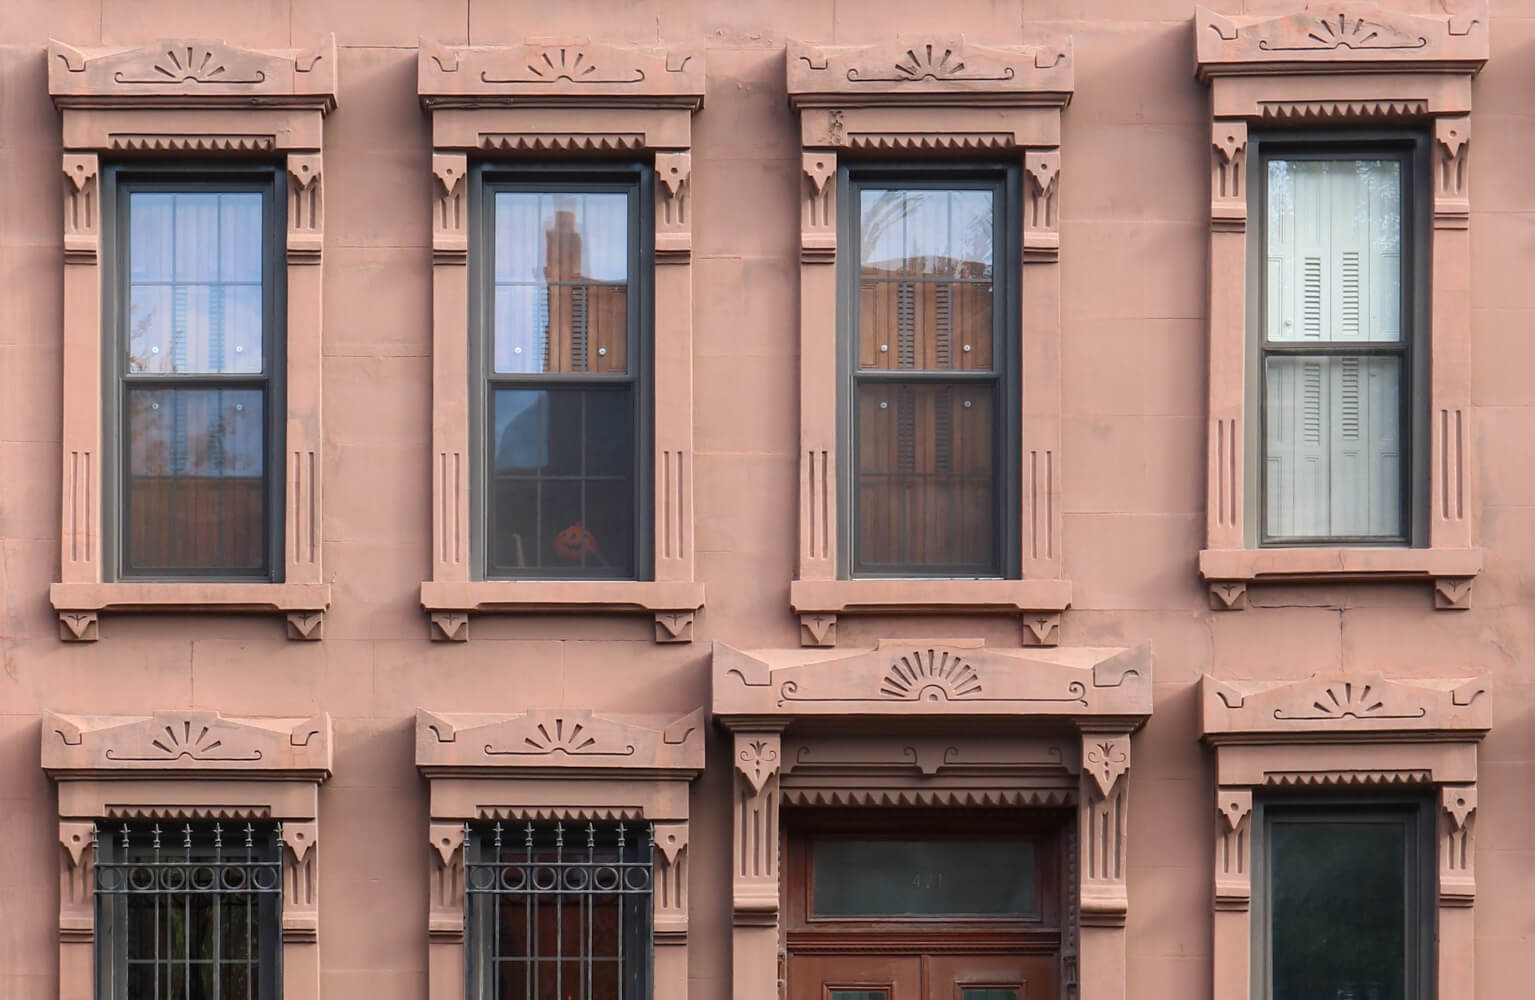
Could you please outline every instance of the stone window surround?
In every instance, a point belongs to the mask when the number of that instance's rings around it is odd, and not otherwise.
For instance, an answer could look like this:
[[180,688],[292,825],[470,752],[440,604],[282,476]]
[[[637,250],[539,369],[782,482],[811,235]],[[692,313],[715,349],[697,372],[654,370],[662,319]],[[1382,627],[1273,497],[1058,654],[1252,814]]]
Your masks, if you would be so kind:
[[1214,749],[1217,790],[1215,807],[1213,996],[1228,998],[1248,997],[1252,982],[1251,873],[1252,864],[1251,814],[1255,790],[1271,789],[1427,786],[1435,790],[1437,804],[1437,991],[1430,994],[1441,1000],[1471,1000],[1475,997],[1474,848],[1478,743],[1493,724],[1492,692],[1486,678],[1396,681],[1364,673],[1327,675],[1286,682],[1221,681],[1207,674],[1201,680],[1202,739]]
[[[694,616],[704,603],[704,585],[695,580],[693,487],[691,193],[691,118],[704,102],[705,66],[702,53],[578,42],[449,48],[422,41],[418,59],[418,94],[433,123],[433,362],[432,579],[421,584],[421,604],[430,616],[430,637],[442,641],[467,641],[470,613],[620,612],[653,615],[657,642],[691,642]],[[470,537],[478,528],[470,522],[468,225],[467,176],[471,157],[506,163],[593,161],[615,155],[654,156],[656,182],[653,350],[654,561],[649,580],[483,580],[469,566]]]
[[[100,611],[245,612],[286,615],[289,638],[318,641],[331,594],[322,569],[323,428],[321,416],[323,193],[323,119],[336,105],[336,59],[333,35],[311,50],[249,51],[214,41],[170,39],[135,48],[79,49],[51,40],[47,53],[50,95],[61,113],[63,130],[64,278],[61,578],[49,591],[65,642],[98,639]],[[100,163],[107,158],[122,162],[149,159],[278,160],[286,165],[286,372],[283,582],[116,582],[104,580],[101,550],[103,509],[110,505],[100,482],[103,396],[103,276],[100,245]]]
[[[1249,583],[1432,579],[1437,609],[1468,609],[1473,579],[1483,566],[1474,528],[1476,487],[1470,407],[1470,335],[1469,150],[1472,79],[1489,57],[1486,0],[1479,0],[1455,15],[1420,16],[1363,6],[1327,4],[1289,15],[1230,17],[1199,8],[1195,16],[1197,76],[1212,88],[1207,539],[1198,564],[1215,610],[1245,609]],[[1247,450],[1253,441],[1245,426],[1249,312],[1247,279],[1247,142],[1249,129],[1312,124],[1322,127],[1417,126],[1431,130],[1433,178],[1429,354],[1430,467],[1413,472],[1431,482],[1428,547],[1248,547]]]
[[430,785],[428,872],[429,951],[428,996],[433,1000],[462,1000],[465,995],[465,824],[479,821],[643,821],[653,824],[655,851],[653,857],[653,996],[686,1000],[688,985],[688,845],[689,783],[703,770],[705,749],[703,709],[682,716],[609,714],[570,708],[532,710],[523,714],[457,714],[418,710],[416,722],[416,765]]
[[283,873],[282,944],[282,995],[289,1000],[316,1000],[320,996],[318,788],[332,772],[332,725],[327,713],[308,718],[233,717],[202,710],[166,710],[147,716],[102,716],[44,713],[41,730],[41,766],[58,785],[59,837],[59,997],[95,997],[94,828],[98,821],[280,821]]
[[1079,889],[1063,906],[1064,983],[1076,972],[1080,1000],[1122,1000],[1127,995],[1126,924],[1129,902],[1126,880],[1131,735],[1152,712],[1151,648],[987,649],[981,640],[886,639],[873,650],[786,649],[742,651],[715,641],[712,654],[713,713],[730,733],[734,783],[732,847],[732,996],[738,1000],[776,1000],[780,985],[780,809],[783,804],[880,808],[1075,805],[1077,849],[1065,851]]
[[[910,38],[865,46],[819,46],[790,40],[786,52],[788,101],[800,119],[803,163],[801,208],[799,542],[797,579],[791,582],[790,604],[800,618],[802,646],[835,646],[838,614],[996,612],[1020,615],[1025,645],[1056,645],[1061,611],[1070,605],[1071,584],[1062,577],[1061,551],[1059,182],[1061,113],[1073,94],[1072,40],[1062,35],[1033,46],[993,47],[967,44],[963,38]],[[941,160],[974,155],[1020,157],[1025,175],[1021,274],[1021,346],[1022,452],[1019,461],[1023,556],[1021,579],[839,579],[838,442],[837,195],[838,158],[916,157]]]

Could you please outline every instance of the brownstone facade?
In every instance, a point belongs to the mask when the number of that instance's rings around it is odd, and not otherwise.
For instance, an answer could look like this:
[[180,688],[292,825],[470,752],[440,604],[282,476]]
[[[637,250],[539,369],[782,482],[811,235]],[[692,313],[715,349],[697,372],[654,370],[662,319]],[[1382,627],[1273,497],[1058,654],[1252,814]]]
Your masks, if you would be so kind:
[[[158,878],[236,877],[272,936],[214,967],[221,998],[662,1000],[1290,999],[1271,987],[1278,816],[1331,809],[1408,815],[1404,981],[1338,986],[1335,1000],[1514,1000],[1528,994],[1535,872],[1532,422],[1535,7],[1508,0],[1396,0],[1381,7],[1270,0],[905,3],[901,0],[573,0],[557,5],[450,0],[9,0],[0,23],[0,998],[147,998],[124,927],[137,850],[184,852]],[[526,857],[617,833],[614,863],[548,877],[611,879],[612,911],[581,910],[586,935],[642,948],[634,984],[598,987],[594,963],[551,981],[529,955],[502,960],[501,932],[545,942],[564,916],[475,909],[509,888],[504,846],[525,833]],[[1029,898],[935,910],[817,910],[838,874],[816,846],[904,843],[903,836],[1028,871]],[[1376,187],[1403,172],[1383,251],[1343,246],[1331,286],[1277,249],[1283,169],[1332,159]],[[1318,532],[1275,528],[1309,461],[1330,462],[1323,505],[1350,490],[1349,440],[1375,414],[1396,422],[1369,445],[1364,527]],[[251,199],[148,237],[151,200],[172,192]],[[1334,315],[1365,346],[1290,342],[1274,325]],[[947,198],[928,221],[889,235],[890,194]],[[217,316],[217,364],[175,354],[201,317]],[[1302,446],[1286,438],[1281,367],[1294,363]],[[1363,370],[1394,400],[1361,416],[1349,380]],[[1334,384],[1343,403],[1304,410]]]

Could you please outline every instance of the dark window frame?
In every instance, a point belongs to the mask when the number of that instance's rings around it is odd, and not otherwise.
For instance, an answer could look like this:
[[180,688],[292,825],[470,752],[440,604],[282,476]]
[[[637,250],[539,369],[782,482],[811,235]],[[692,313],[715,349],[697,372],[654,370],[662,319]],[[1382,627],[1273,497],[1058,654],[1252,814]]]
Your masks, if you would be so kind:
[[[191,854],[195,862],[209,857],[214,849],[210,842],[215,824],[141,821],[127,824],[98,823],[94,841],[97,860],[92,873],[95,883],[95,995],[98,1000],[138,1000],[129,994],[128,958],[129,902],[133,895],[103,891],[103,878],[115,868],[119,878],[132,875],[120,838],[124,825],[129,829],[134,854],[142,852],[153,830],[159,829],[164,862],[191,878],[193,873],[176,862],[186,855],[182,831],[190,825],[196,838]],[[279,1000],[282,996],[282,953],[283,865],[280,824],[263,823],[253,831],[253,856],[249,860],[275,877],[276,891],[253,894],[258,910],[259,930],[252,931],[259,954],[259,1000]],[[223,855],[237,867],[244,848],[244,823],[222,824]]]
[[[1249,400],[1246,449],[1253,456],[1246,468],[1248,544],[1266,548],[1347,547],[1418,548],[1428,546],[1428,497],[1431,323],[1432,181],[1428,133],[1416,130],[1270,131],[1249,137],[1249,205],[1246,396]],[[1273,159],[1304,160],[1396,159],[1402,166],[1402,336],[1398,342],[1275,342],[1267,336],[1268,163]],[[1394,356],[1402,358],[1399,416],[1403,457],[1400,499],[1404,532],[1398,535],[1271,536],[1268,532],[1267,407],[1265,368],[1268,357],[1291,356]]]
[[[286,320],[286,186],[281,168],[262,164],[153,164],[120,163],[102,167],[102,245],[109,258],[102,270],[103,364],[102,502],[104,579],[137,582],[283,582],[286,561],[285,550]],[[242,573],[225,569],[129,568],[126,549],[131,512],[128,497],[129,428],[126,413],[129,388],[257,388],[263,392],[263,566]],[[130,195],[140,192],[191,193],[251,192],[263,195],[262,304],[262,372],[201,374],[133,373],[126,371],[131,257]]]
[[1438,856],[1436,812],[1428,794],[1416,795],[1327,795],[1275,794],[1255,796],[1252,826],[1252,940],[1251,987],[1253,1000],[1286,1000],[1273,994],[1273,983],[1270,829],[1276,818],[1289,822],[1332,824],[1371,822],[1401,824],[1405,829],[1404,843],[1410,855],[1404,859],[1405,928],[1407,955],[1404,1000],[1434,1000],[1437,992],[1437,936]]
[[[620,895],[622,911],[631,920],[619,936],[626,957],[621,960],[623,1000],[651,1000],[654,990],[655,850],[652,823],[645,821],[597,822],[587,821],[504,821],[465,823],[465,930],[466,994],[473,1000],[499,1000],[497,968],[503,922],[499,919],[500,891],[517,880],[506,878],[497,867],[496,837],[502,837],[500,859],[514,869],[523,865],[523,874],[533,880],[539,876],[518,857],[524,850],[524,834],[536,832],[545,851],[555,828],[562,830],[563,850],[573,852],[577,857],[565,860],[580,871],[589,826],[600,829],[604,838],[621,826],[632,839],[640,861],[627,863],[648,867],[649,877],[645,891]],[[562,896],[582,896],[579,885],[573,886],[561,869],[551,866],[547,870],[554,873],[552,885],[565,887]],[[498,889],[476,889],[481,882],[474,872],[489,868]],[[596,871],[588,868],[586,878],[596,880]],[[571,958],[558,964],[575,964],[581,959]],[[557,926],[564,926],[561,917],[556,916]],[[618,878],[628,878],[621,867]]]
[[[471,166],[469,190],[468,334],[470,481],[471,564],[476,580],[649,580],[653,578],[653,495],[654,205],[646,193],[654,189],[654,170],[648,163],[622,162],[584,165],[542,165],[532,168],[484,162]],[[573,567],[566,573],[545,566],[528,573],[512,573],[491,564],[492,395],[496,387],[578,387],[605,385],[632,385],[634,414],[634,575],[599,575],[588,568]],[[495,373],[494,368],[494,196],[502,191],[551,193],[622,192],[630,196],[629,220],[628,373],[620,375],[593,373]]]
[[[838,470],[838,565],[843,579],[1021,579],[1021,363],[1022,205],[1021,172],[1017,164],[982,162],[978,163],[838,164],[837,353],[837,438],[843,451]],[[993,421],[993,548],[996,560],[991,567],[912,566],[869,570],[861,563],[857,549],[858,414],[857,388],[870,383],[966,382],[996,385]],[[894,370],[884,373],[859,370],[861,259],[860,192],[867,187],[991,190],[993,194],[993,366],[989,372]]]

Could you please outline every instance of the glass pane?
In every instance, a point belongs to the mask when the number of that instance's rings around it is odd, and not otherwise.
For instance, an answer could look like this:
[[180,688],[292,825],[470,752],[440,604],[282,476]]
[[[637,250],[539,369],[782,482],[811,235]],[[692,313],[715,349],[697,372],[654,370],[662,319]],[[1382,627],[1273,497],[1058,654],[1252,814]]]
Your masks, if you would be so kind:
[[898,274],[990,279],[992,271],[994,245],[992,190],[888,189],[864,187],[860,194],[860,262],[865,278],[887,277]]
[[265,566],[267,513],[264,474],[264,393],[257,389],[131,389],[127,394],[125,411],[128,440],[124,552],[125,570],[156,571],[217,570],[259,572]]
[[888,994],[883,990],[835,990],[829,990],[829,1000],[886,1000]]
[[1402,537],[1405,533],[1403,514],[1401,359],[1397,357],[1341,356],[1270,356],[1265,363],[1266,447],[1265,451],[1266,529],[1268,537]]
[[1035,846],[1029,841],[873,841],[821,840],[814,843],[812,914],[819,916],[1032,915],[1035,911]]
[[997,571],[994,523],[994,385],[984,384],[876,384],[857,385],[857,501],[856,564],[859,569],[892,570],[931,569],[935,571],[991,574]]
[[1394,1000],[1405,996],[1407,914],[1405,877],[1408,829],[1404,823],[1282,821],[1277,818],[1269,825],[1273,987],[1274,998],[1320,997],[1329,1000]]
[[1401,339],[1403,179],[1399,160],[1291,160],[1273,159],[1268,163],[1266,336],[1273,341],[1397,341]]
[[254,373],[263,371],[262,194],[255,192],[223,193],[164,193],[134,192],[129,195],[130,239],[128,295],[127,371],[154,373]]
[[627,371],[628,327],[629,196],[624,193],[569,193],[501,192],[495,195],[494,246],[494,371],[501,373],[536,372],[588,372],[621,373]]
[[610,387],[558,389],[500,389],[493,391],[492,422],[494,445],[489,520],[489,565],[493,575],[631,578],[635,570],[635,462],[633,392],[628,385]]
[[1019,1000],[1019,994],[1017,990],[1012,988],[1001,988],[983,987],[981,988],[963,988],[962,993],[962,1000]]

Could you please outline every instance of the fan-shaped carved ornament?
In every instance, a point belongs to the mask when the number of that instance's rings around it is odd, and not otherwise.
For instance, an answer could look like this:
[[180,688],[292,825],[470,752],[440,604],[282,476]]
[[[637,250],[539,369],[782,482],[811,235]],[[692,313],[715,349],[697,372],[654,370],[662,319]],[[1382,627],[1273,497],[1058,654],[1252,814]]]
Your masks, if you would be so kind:
[[312,108],[326,113],[335,107],[336,61],[334,36],[328,36],[312,49],[259,50],[240,48],[217,40],[165,39],[140,47],[116,49],[82,49],[51,39],[48,54],[50,92],[59,107],[151,106],[175,101],[175,106]]
[[1213,76],[1278,71],[1287,64],[1334,65],[1384,63],[1393,68],[1474,71],[1488,58],[1487,13],[1485,3],[1473,3],[1450,15],[1417,15],[1374,6],[1343,3],[1310,7],[1289,15],[1226,16],[1201,8],[1195,11],[1197,64],[1202,80]]
[[417,765],[430,776],[463,771],[474,773],[502,768],[642,768],[696,771],[703,766],[703,718],[701,709],[682,717],[596,713],[587,709],[540,709],[514,715],[417,713]]
[[1268,682],[1222,682],[1206,675],[1201,685],[1205,738],[1217,741],[1242,734],[1298,734],[1324,732],[1446,730],[1460,732],[1485,732],[1491,725],[1490,687],[1485,679],[1395,681],[1376,675],[1321,676],[1279,684]]
[[1064,36],[1041,45],[1000,47],[971,44],[961,37],[916,37],[865,46],[819,46],[791,40],[787,47],[788,89],[792,106],[805,107],[862,95],[877,95],[898,103],[904,97],[937,97],[944,94],[964,94],[966,99],[986,101],[993,96],[1002,103],[1052,103],[1042,95],[1054,94],[1062,105],[1069,97],[1073,84],[1071,40]]
[[146,717],[45,715],[43,730],[43,766],[54,775],[127,770],[135,772],[234,771],[278,772],[322,779],[329,774],[331,763],[331,723],[327,715],[304,718],[270,718],[226,717],[211,711],[169,710]]

